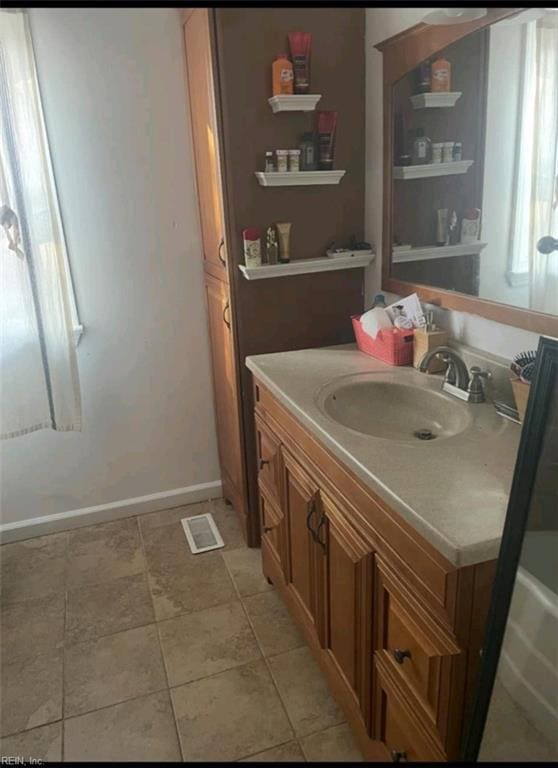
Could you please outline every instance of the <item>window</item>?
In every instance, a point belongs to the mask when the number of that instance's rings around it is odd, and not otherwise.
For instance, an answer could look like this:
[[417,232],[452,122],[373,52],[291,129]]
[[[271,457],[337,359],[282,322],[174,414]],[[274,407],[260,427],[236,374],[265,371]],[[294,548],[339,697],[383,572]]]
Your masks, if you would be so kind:
[[40,97],[32,44],[26,11],[0,10],[0,277],[2,296],[0,315],[0,356],[1,370],[0,413],[2,438],[15,437],[38,429],[73,430],[81,428],[80,392],[75,347],[75,333],[79,326]]

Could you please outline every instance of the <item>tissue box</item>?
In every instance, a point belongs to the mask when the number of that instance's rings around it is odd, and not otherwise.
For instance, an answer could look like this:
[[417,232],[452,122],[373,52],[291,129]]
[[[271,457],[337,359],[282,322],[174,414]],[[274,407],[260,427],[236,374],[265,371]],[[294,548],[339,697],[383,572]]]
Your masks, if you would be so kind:
[[414,330],[403,330],[396,328],[380,330],[375,340],[362,329],[360,321],[360,315],[355,315],[351,318],[358,349],[364,353],[377,358],[391,365],[400,366],[413,364],[413,356]]

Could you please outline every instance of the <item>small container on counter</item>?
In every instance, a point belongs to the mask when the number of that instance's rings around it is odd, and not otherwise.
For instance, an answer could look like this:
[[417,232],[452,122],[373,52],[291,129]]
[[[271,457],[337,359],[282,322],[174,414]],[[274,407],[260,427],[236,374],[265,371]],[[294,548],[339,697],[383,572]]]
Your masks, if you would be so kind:
[[443,142],[436,142],[432,144],[432,163],[441,163],[443,154]]
[[288,172],[288,150],[278,149],[275,151],[277,163],[276,165],[277,169],[277,172]]
[[291,172],[296,172],[300,171],[300,162],[301,150],[299,149],[288,150],[288,170]]
[[252,227],[242,230],[244,251],[244,259],[246,267],[260,267],[262,262],[261,255],[261,249],[260,232],[259,228]]
[[461,161],[463,157],[463,147],[462,142],[455,142],[453,148],[453,161]]
[[316,147],[314,134],[311,131],[303,134],[300,146],[301,155],[300,156],[300,170],[305,171],[309,171],[316,170],[317,166],[316,153]]
[[265,173],[275,172],[276,168],[274,157],[274,153],[271,151],[266,151],[265,156]]
[[454,161],[453,154],[454,142],[450,141],[448,142],[444,142],[443,145],[442,158],[442,162],[446,163]]

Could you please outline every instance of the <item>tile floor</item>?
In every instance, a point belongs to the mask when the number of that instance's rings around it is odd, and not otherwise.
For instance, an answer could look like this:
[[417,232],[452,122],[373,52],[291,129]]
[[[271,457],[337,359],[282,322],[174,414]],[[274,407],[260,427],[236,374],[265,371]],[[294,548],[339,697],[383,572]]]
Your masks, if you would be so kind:
[[[362,761],[342,714],[330,696],[323,677],[281,601],[261,573],[260,552],[245,547],[234,513],[221,499],[9,544],[0,547],[1,581],[0,623],[1,639],[0,753],[48,760],[151,761]],[[182,517],[211,510],[226,543],[225,549],[195,556],[190,553],[179,521]]]

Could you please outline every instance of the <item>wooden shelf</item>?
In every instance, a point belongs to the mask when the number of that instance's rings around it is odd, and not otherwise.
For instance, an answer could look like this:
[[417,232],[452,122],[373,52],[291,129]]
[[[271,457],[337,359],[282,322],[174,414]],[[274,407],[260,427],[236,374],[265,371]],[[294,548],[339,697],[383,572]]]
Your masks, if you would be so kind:
[[362,268],[368,266],[375,258],[375,254],[368,251],[361,255],[293,260],[287,264],[263,265],[259,267],[247,267],[243,265],[238,265],[245,278],[251,280],[282,277],[292,275],[341,270],[343,269]]
[[288,111],[301,111],[306,112],[315,110],[317,104],[321,98],[321,94],[291,94],[287,95],[277,95],[267,99],[272,109],[273,113]]
[[462,92],[428,92],[426,93],[416,94],[409,97],[410,100],[414,109],[431,108],[453,107],[462,94]]
[[478,241],[473,243],[442,246],[430,246],[406,249],[404,250],[392,251],[392,263],[401,263],[453,257],[464,255],[474,255],[479,254],[488,244]]
[[413,179],[462,174],[467,173],[474,161],[472,160],[462,160],[453,162],[441,163],[433,163],[421,165],[398,166],[394,166],[393,173],[394,179]]
[[287,172],[254,172],[261,186],[291,186],[314,185],[334,185],[339,184],[346,171],[344,170],[334,170],[330,171],[309,171]]

